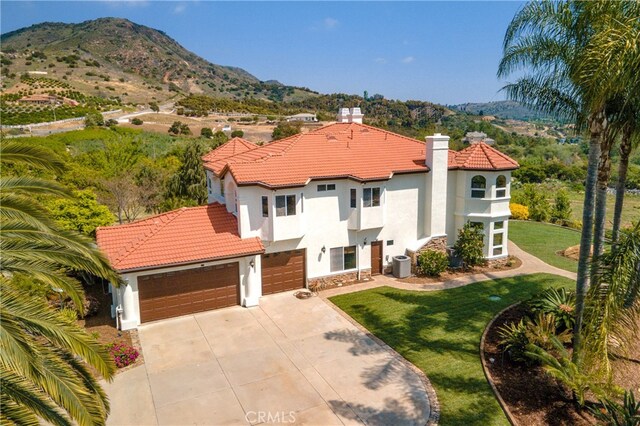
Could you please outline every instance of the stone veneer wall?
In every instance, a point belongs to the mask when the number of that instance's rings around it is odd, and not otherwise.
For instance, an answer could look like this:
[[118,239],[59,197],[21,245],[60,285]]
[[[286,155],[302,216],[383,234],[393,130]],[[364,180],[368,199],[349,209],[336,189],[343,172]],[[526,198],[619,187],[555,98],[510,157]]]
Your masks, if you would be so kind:
[[[355,283],[358,279],[358,275],[357,271],[353,271],[346,273],[308,279],[308,288],[312,291],[316,291]],[[371,269],[364,269],[360,271],[360,280],[367,280],[371,279]]]
[[443,237],[438,237],[432,239],[419,249],[416,251],[407,250],[407,256],[411,257],[412,267],[412,273],[415,274],[417,270],[417,259],[419,255],[423,252],[427,250],[431,250],[440,251],[446,253],[447,251],[447,237],[445,236]]

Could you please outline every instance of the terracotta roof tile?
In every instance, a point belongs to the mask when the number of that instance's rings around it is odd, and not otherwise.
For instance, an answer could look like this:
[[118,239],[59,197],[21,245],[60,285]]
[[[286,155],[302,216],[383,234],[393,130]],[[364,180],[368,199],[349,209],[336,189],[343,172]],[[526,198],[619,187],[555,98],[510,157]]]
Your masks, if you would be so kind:
[[[480,142],[472,144],[468,147],[456,153],[455,158],[456,168],[466,170],[511,170],[516,169],[520,166],[517,162],[494,148],[483,142]],[[451,166],[451,157],[450,159],[450,168]]]
[[[306,184],[312,179],[349,178],[361,181],[388,180],[393,174],[423,172],[428,172],[429,168],[425,164],[425,146],[424,142],[363,124],[353,123],[336,123],[305,133],[272,142],[223,159],[214,151],[204,157],[205,167],[221,176],[229,172],[240,185],[255,184],[271,187],[301,186]],[[449,152],[449,169],[468,168],[475,165],[486,167],[475,154],[475,147],[471,152]],[[497,170],[519,167],[515,161],[487,146],[490,150],[485,152],[486,162]],[[463,153],[465,159],[472,154],[473,159],[470,163],[458,161]]]
[[237,137],[235,137],[226,142],[207,154],[202,158],[206,168],[218,174],[227,163],[227,159],[234,156],[257,148],[258,146],[247,140]]
[[228,213],[225,207],[217,203],[205,206],[179,209],[126,225],[97,228],[97,244],[107,256],[113,267],[120,272],[138,269],[149,269],[157,267],[242,256],[264,252],[264,248],[259,238],[240,239],[237,228],[237,221],[234,215]]

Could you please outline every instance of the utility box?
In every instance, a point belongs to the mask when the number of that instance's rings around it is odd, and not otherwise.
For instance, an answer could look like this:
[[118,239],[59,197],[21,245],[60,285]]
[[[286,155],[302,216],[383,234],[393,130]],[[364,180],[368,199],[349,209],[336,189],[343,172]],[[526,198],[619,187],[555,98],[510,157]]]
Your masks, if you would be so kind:
[[411,259],[407,256],[403,255],[393,256],[393,275],[397,278],[405,278],[411,276]]

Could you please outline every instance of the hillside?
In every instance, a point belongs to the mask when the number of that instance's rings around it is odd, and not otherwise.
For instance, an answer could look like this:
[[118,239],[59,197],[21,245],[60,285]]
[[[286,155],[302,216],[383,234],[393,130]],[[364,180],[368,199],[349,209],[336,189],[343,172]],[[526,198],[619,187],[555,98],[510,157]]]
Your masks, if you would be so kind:
[[89,96],[108,98],[117,97],[123,103],[146,103],[152,101],[163,102],[180,94],[199,93],[234,99],[251,97],[276,101],[302,99],[315,94],[309,90],[286,86],[276,82],[262,82],[245,70],[235,67],[214,64],[187,50],[163,32],[119,18],[103,18],[76,24],[52,23],[46,22],[1,35],[2,55],[2,85],[6,93],[32,89],[20,85],[20,77],[26,72],[38,72],[37,77],[65,81],[71,88]]
[[514,101],[507,100],[505,101],[499,101],[484,103],[467,103],[449,106],[456,110],[476,115],[494,116],[503,119],[511,119],[525,121],[556,121],[553,117],[548,115],[537,112]]

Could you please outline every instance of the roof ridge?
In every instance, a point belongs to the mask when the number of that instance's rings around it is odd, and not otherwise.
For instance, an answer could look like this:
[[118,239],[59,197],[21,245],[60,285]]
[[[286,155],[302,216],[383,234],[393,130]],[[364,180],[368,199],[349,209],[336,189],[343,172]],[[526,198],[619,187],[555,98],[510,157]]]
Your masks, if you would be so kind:
[[116,225],[102,226],[97,227],[96,230],[107,231],[118,230],[124,228],[129,228],[145,226],[145,222],[157,219],[163,216],[168,216],[177,213],[179,210],[187,208],[183,206],[183,208],[165,212],[156,214],[133,222]]
[[[136,239],[138,240],[130,245],[133,247],[126,246],[124,249],[125,251],[123,255],[119,256],[115,259],[114,263],[119,263],[125,259],[139,248],[142,244],[150,239],[154,236],[168,224],[174,221],[178,217],[182,215],[186,211],[190,209],[186,207],[183,207],[178,210],[173,211],[177,213],[171,218],[167,221],[160,224],[155,224],[154,222],[154,227],[148,235],[146,233],[142,238]],[[199,208],[203,206],[198,206],[193,208],[195,209]]]

